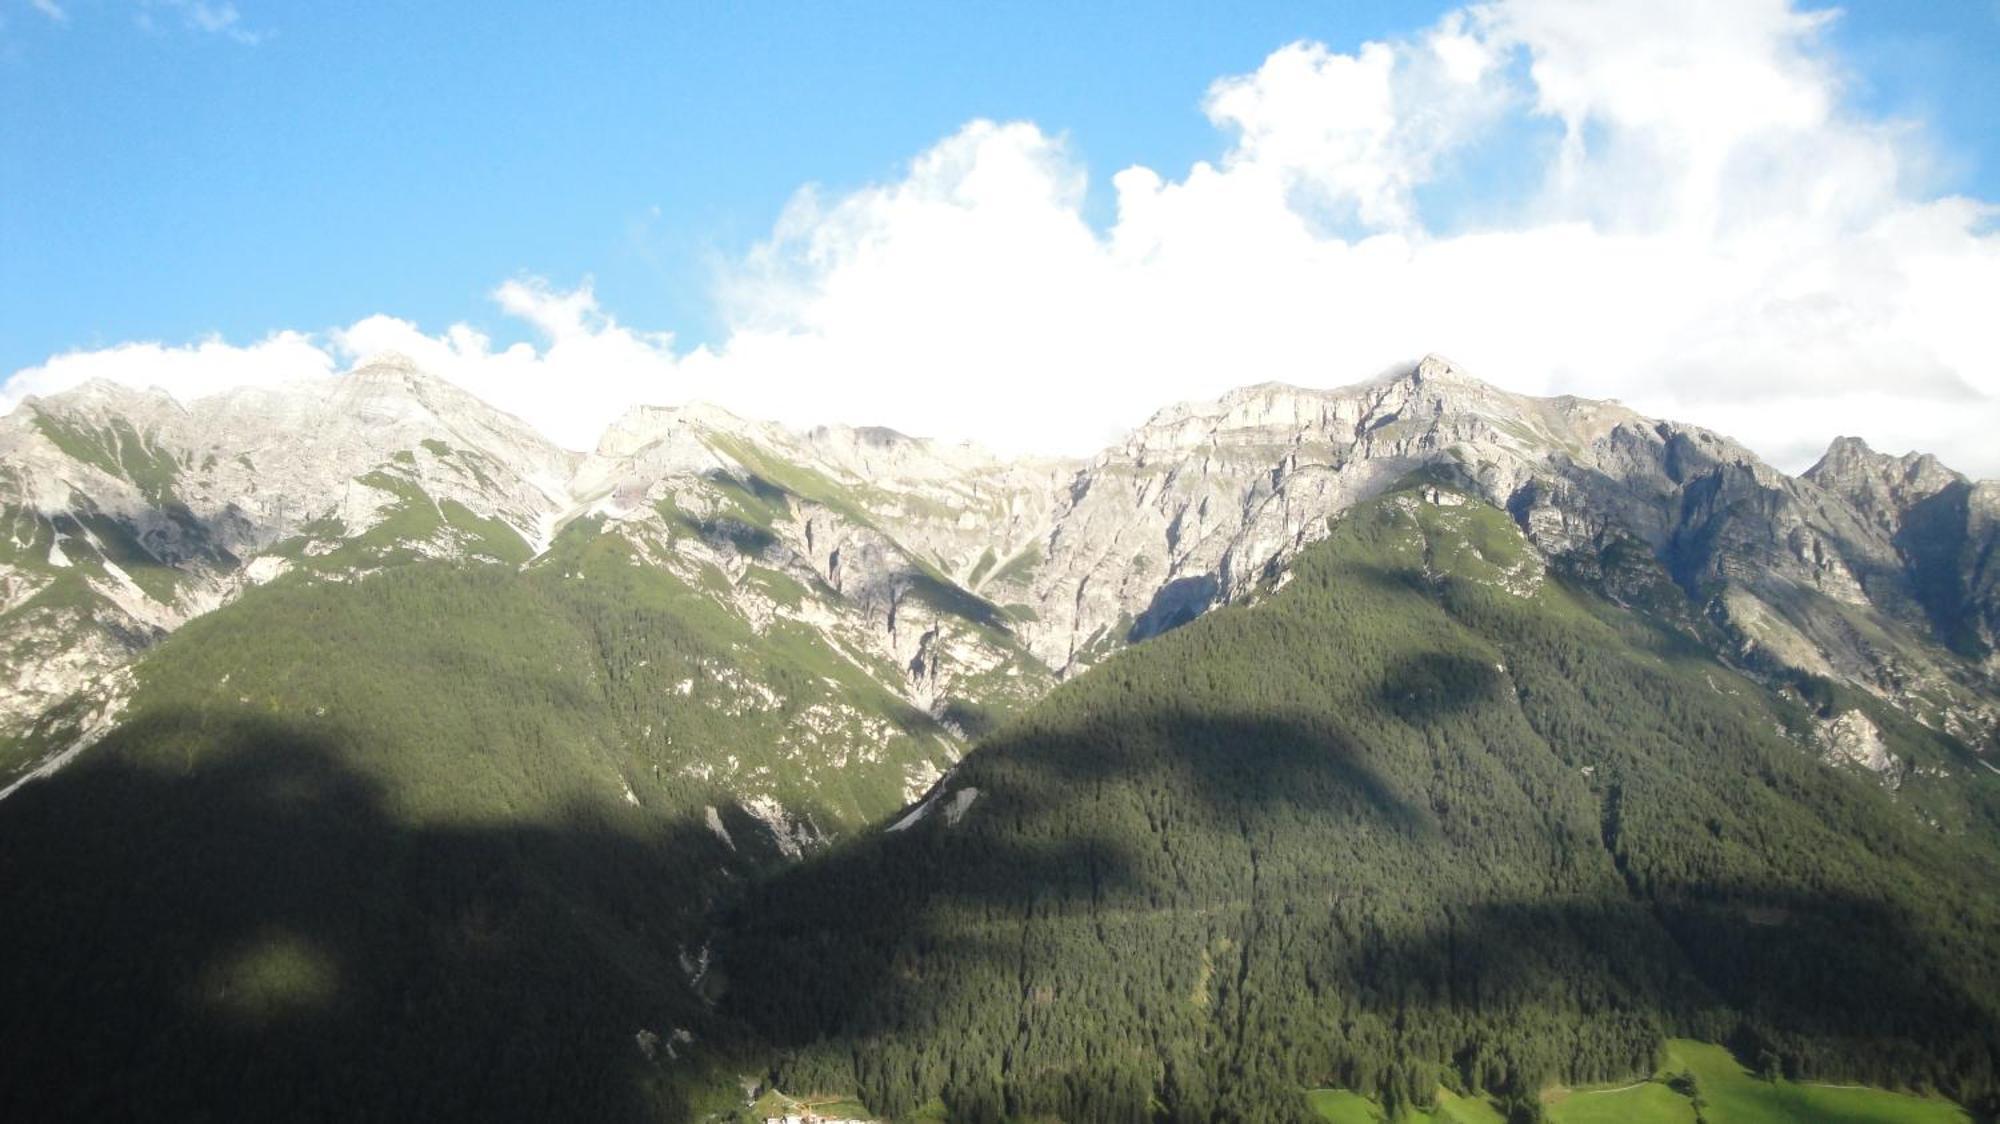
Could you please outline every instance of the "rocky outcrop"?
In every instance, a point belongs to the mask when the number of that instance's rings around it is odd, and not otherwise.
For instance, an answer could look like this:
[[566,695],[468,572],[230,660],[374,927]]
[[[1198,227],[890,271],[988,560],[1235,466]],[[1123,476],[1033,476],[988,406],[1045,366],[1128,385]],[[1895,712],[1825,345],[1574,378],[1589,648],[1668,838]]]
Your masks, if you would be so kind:
[[1896,783],[1899,763],[1889,749],[1878,727],[1860,710],[1851,710],[1819,723],[1824,756],[1829,763],[1852,765],[1866,770],[1893,788]]

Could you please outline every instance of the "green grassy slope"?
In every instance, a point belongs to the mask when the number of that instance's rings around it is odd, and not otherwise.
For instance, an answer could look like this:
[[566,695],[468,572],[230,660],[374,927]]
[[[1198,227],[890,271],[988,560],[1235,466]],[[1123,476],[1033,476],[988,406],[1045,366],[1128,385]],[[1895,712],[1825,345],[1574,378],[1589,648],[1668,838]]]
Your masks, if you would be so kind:
[[780,1046],[774,1075],[784,1087],[856,1088],[872,1107],[899,1114],[940,1095],[960,1120],[1047,1114],[1087,1120],[1302,1117],[1301,1087],[1351,1088],[1396,1113],[1431,1101],[1439,1084],[1530,1100],[1551,1081],[1600,1082],[1649,1075],[1668,1035],[1723,1041],[1793,1078],[1930,1084],[1969,1099],[1989,1098],[2000,1041],[2000,901],[1995,900],[1994,787],[1975,774],[1956,823],[1937,828],[1869,778],[1819,763],[1804,738],[1811,715],[1716,662],[1686,633],[1543,576],[1505,514],[1471,503],[1436,505],[1412,489],[1356,509],[1258,606],[1217,611],[1117,658],[1057,691],[966,758],[944,795],[969,807],[956,825],[937,810],[907,831],[864,839],[782,878],[741,909],[724,958],[736,981],[723,1005]]
[[[1407,1106],[1393,1116],[1397,1124],[1506,1124],[1506,1118],[1489,1099],[1477,1096],[1462,1096],[1440,1089],[1434,1102],[1426,1109]],[[1316,1118],[1341,1124],[1385,1124],[1392,1118],[1379,1105],[1350,1091],[1323,1089],[1306,1091],[1307,1108]]]
[[1722,1047],[1678,1039],[1670,1043],[1663,1068],[1667,1073],[1691,1073],[1703,1104],[1702,1117],[1713,1124],[1759,1124],[1802,1121],[1834,1121],[1843,1124],[1966,1124],[1971,1119],[1961,1107],[1938,1098],[1835,1083],[1811,1083],[1755,1076]]
[[1677,1094],[1662,1083],[1647,1081],[1636,1085],[1600,1090],[1577,1091],[1548,1107],[1546,1117],[1551,1124],[1694,1124],[1698,1119],[1691,1100]]
[[[1549,1124],[1959,1124],[1970,1124],[1971,1118],[1962,1107],[1940,1098],[1859,1086],[1796,1082],[1754,1075],[1720,1046],[1678,1039],[1669,1042],[1660,1071],[1648,1079],[1577,1089],[1559,1087],[1542,1092],[1540,1116]],[[1440,1091],[1438,1101],[1427,1111],[1409,1107],[1394,1117],[1405,1124],[1505,1124],[1507,1118],[1490,1102]],[[1306,1094],[1308,1106],[1320,1119],[1345,1124],[1383,1124],[1391,1118],[1379,1105],[1348,1090],[1312,1090]]]

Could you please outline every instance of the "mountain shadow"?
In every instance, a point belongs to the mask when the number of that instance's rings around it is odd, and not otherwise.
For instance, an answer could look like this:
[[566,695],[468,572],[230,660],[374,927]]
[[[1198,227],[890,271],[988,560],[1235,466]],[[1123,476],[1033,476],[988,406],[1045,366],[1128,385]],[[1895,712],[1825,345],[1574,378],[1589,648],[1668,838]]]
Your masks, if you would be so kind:
[[[706,1080],[689,1056],[688,1036],[726,1046],[727,1031],[706,1013],[680,955],[699,956],[702,917],[738,859],[700,822],[639,834],[586,806],[541,823],[412,823],[397,812],[391,792],[347,765],[338,740],[273,718],[151,713],[50,780],[28,785],[5,804],[0,827],[0,1119],[21,1120],[684,1119],[697,1110],[686,1090]],[[182,768],[120,751],[136,741],[201,748]]]
[[22,787],[0,810],[0,1119],[682,1119],[741,1098],[721,1066],[742,1043],[707,1002],[723,981],[706,952],[716,909],[803,841],[845,832],[898,807],[909,771],[945,753],[936,721],[818,648],[760,635],[673,576],[631,562],[601,536],[537,568],[399,564],[350,582],[283,577],[179,628],[139,668],[118,728],[52,778]]

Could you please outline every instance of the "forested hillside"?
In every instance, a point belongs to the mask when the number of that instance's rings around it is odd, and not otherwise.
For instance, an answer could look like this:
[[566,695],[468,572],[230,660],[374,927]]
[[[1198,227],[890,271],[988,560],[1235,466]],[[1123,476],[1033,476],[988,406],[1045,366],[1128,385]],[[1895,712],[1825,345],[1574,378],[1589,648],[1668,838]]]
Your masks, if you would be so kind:
[[413,561],[355,580],[282,579],[179,631],[143,664],[123,724],[66,770],[9,798],[0,831],[0,1119],[682,1119],[696,1111],[686,1091],[727,1088],[695,1060],[733,1041],[702,998],[722,981],[709,962],[711,906],[787,853],[853,832],[902,805],[910,776],[930,774],[957,755],[943,731],[812,635],[776,627],[759,633],[668,573],[632,564],[620,540],[581,528],[531,568]]
[[[1430,1101],[1439,1087],[1489,1090],[1526,1107],[1544,1085],[1650,1073],[1668,1035],[1724,1042],[1772,1073],[1935,1088],[1992,1111],[2000,1040],[2000,784],[1958,745],[1821,683],[1800,679],[1772,691],[1716,662],[1685,609],[1640,615],[1548,572],[1505,514],[1445,489],[1415,484],[1353,510],[1256,605],[1219,610],[1118,657],[1057,691],[966,758],[913,821],[833,851],[779,878],[736,910],[722,959],[732,981],[722,1007],[777,1045],[779,1086],[858,1090],[874,1109],[901,1116],[940,1100],[954,1121],[1051,1114],[1072,1120],[1295,1119],[1308,1086],[1355,1088],[1390,1107]],[[1863,769],[1821,758],[1813,731],[1852,707],[1874,715],[1898,754],[1917,764],[1911,782],[1892,790]],[[1618,559],[1625,593],[1672,586],[1649,557]]]

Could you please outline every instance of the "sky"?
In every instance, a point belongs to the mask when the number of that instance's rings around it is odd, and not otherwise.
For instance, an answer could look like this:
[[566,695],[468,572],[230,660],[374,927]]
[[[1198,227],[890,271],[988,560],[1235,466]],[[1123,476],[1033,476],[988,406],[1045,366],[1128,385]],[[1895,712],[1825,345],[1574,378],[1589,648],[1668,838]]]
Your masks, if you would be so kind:
[[234,385],[332,375],[380,351],[398,350],[581,449],[629,404],[710,400],[754,418],[877,424],[1019,452],[1090,453],[1162,406],[1265,380],[1343,386],[1434,351],[1508,390],[1606,397],[1733,435],[1785,469],[1804,468],[1835,434],[1856,434],[1887,451],[1926,448],[1973,475],[2000,476],[2000,95],[2000,0],[1806,6],[1775,0],[1481,0],[1475,3],[991,4],[318,4],[239,0],[0,0],[0,408],[98,376],[192,398]]

